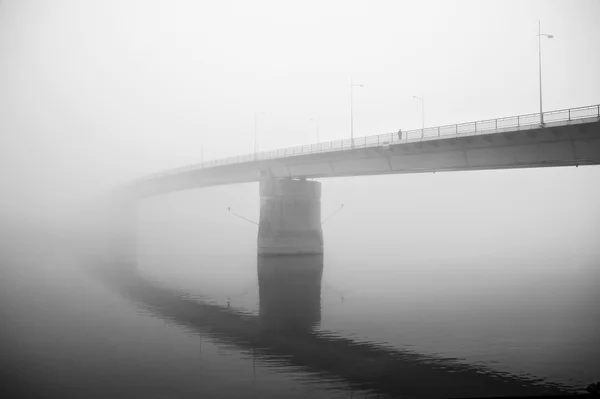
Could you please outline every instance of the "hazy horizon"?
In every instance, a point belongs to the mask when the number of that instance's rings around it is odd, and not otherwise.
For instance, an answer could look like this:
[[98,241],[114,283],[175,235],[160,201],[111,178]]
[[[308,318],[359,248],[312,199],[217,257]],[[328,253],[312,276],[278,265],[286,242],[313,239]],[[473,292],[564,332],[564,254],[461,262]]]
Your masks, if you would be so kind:
[[143,175],[199,162],[202,145],[205,160],[252,153],[254,113],[258,112],[259,151],[316,142],[316,118],[319,122],[321,142],[349,138],[349,78],[365,86],[354,90],[354,133],[362,136],[421,127],[421,102],[411,97],[425,95],[425,126],[432,126],[537,112],[539,105],[537,36],[538,20],[542,20],[542,31],[555,36],[542,42],[545,111],[600,103],[600,55],[594,49],[600,30],[594,16],[600,13],[600,4],[595,1],[526,1],[308,2],[297,5],[266,1],[209,3],[186,1],[119,1],[87,2],[56,0],[51,2],[9,1],[0,2],[0,78],[2,182],[6,193],[2,201],[17,207],[30,203],[33,208],[50,202],[63,203]]
[[[539,112],[538,27],[554,38],[542,40],[544,111],[600,104],[599,1],[507,1],[319,1],[291,2],[230,0],[217,2],[142,0],[76,1],[0,0],[0,212],[2,275],[0,281],[8,360],[19,381],[35,390],[58,385],[72,391],[132,393],[183,392],[195,397],[201,392],[247,397],[250,390],[275,397],[318,391],[311,382],[295,381],[297,373],[261,364],[258,376],[243,350],[227,348],[138,309],[138,305],[105,290],[82,275],[84,248],[102,216],[89,203],[107,190],[145,175],[192,164],[252,152],[255,112],[259,151],[317,142],[317,123],[321,142],[350,138],[350,79],[365,86],[354,90],[354,137],[421,128],[421,102],[412,96],[424,96],[426,127]],[[344,205],[344,210],[323,225],[324,253],[321,328],[379,344],[418,350],[579,388],[595,377],[599,358],[594,339],[599,327],[597,282],[600,277],[600,166],[583,166],[322,178],[322,220]],[[138,269],[167,285],[206,295],[219,304],[257,283],[257,226],[228,213],[228,207],[252,221],[259,220],[260,202],[257,182],[176,192],[138,201]],[[257,291],[234,299],[240,308],[257,311]],[[328,287],[348,293],[344,303]],[[198,349],[198,341],[209,349],[205,356]],[[264,381],[257,389],[252,378]]]

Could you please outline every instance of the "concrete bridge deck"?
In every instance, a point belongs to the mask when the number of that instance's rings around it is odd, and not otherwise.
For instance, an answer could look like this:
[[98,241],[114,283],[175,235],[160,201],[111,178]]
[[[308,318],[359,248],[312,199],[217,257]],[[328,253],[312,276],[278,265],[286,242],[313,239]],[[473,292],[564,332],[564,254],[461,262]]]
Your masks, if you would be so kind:
[[544,113],[545,125],[539,125],[540,114],[532,114],[452,125],[403,132],[401,139],[396,132],[385,134],[346,140],[295,147],[224,159],[202,164],[193,165],[142,178],[127,186],[126,190],[130,196],[141,198],[176,191],[202,187],[237,183],[256,182],[265,177],[278,178],[320,178],[348,176],[519,168],[588,165],[600,164],[600,104]]

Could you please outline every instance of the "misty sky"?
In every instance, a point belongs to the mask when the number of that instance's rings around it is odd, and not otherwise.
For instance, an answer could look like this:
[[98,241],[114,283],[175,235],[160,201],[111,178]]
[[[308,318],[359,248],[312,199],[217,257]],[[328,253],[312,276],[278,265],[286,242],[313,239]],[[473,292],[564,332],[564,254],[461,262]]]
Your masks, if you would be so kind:
[[[354,134],[362,136],[421,128],[421,102],[412,97],[424,95],[426,127],[539,112],[537,21],[544,32],[555,36],[542,42],[545,111],[600,104],[600,1],[596,0],[428,0],[195,1],[189,0],[0,0],[0,228],[9,218],[50,221],[52,235],[59,222],[69,224],[86,212],[68,213],[83,199],[133,178],[199,162],[202,145],[205,160],[252,153],[254,114],[258,113],[258,148],[264,150],[317,142],[315,118],[319,121],[321,141],[343,140],[350,137],[350,77],[365,87],[354,90]],[[569,303],[557,314],[596,316],[595,307],[600,269],[600,166],[524,169],[322,179],[322,220],[344,204],[344,210],[324,226],[325,280],[374,292],[422,292],[421,298],[442,298],[450,291],[493,292],[518,308],[532,302],[529,293],[544,292],[539,308],[559,306],[565,297],[583,295],[586,306]],[[196,283],[189,270],[234,274],[238,270],[255,270],[257,226],[230,215],[227,207],[252,220],[258,220],[260,206],[257,183],[205,188],[141,201],[139,222],[140,266],[173,275],[185,268],[182,279]],[[42,265],[49,271],[38,278],[43,285],[64,263],[51,260]],[[568,338],[576,342],[580,330],[572,329]],[[465,301],[478,304],[479,293]]]
[[34,202],[41,196],[62,200],[149,173],[198,162],[203,144],[205,160],[253,152],[253,114],[258,111],[258,149],[272,149],[316,141],[316,126],[310,119],[319,119],[321,141],[349,138],[349,76],[366,87],[355,90],[355,136],[360,136],[421,127],[421,103],[411,96],[424,94],[426,126],[538,112],[537,28],[541,19],[543,32],[553,34],[555,39],[543,40],[544,108],[550,110],[600,103],[600,54],[598,50],[600,2],[592,0],[568,1],[310,1],[299,2],[261,1],[49,1],[7,0],[0,2],[0,177],[8,209]]

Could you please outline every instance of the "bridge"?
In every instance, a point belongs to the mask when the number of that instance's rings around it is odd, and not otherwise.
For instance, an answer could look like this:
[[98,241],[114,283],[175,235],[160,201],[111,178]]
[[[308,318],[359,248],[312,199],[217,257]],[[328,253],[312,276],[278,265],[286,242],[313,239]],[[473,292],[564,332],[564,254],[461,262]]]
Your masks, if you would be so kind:
[[331,177],[501,169],[563,166],[600,165],[600,104],[582,107],[545,112],[542,119],[540,113],[485,120],[399,132],[287,148],[222,159],[170,170],[133,181],[120,191],[129,205],[121,206],[115,217],[122,240],[131,242],[135,223],[131,203],[135,200],[172,192],[203,187],[239,183],[260,182],[261,207],[258,240],[258,255],[283,255],[318,254],[323,252],[320,203],[321,187],[320,182],[308,180]]
[[[355,387],[396,397],[418,396],[417,393],[430,392],[432,397],[485,397],[492,391],[501,395],[541,395],[566,393],[568,388],[544,384],[537,385],[520,379],[413,353],[355,341],[314,330],[312,326],[320,320],[320,286],[323,263],[323,244],[320,209],[321,185],[315,179],[328,177],[562,166],[600,165],[600,104],[544,113],[545,124],[540,124],[540,114],[534,114],[408,131],[399,136],[397,132],[346,140],[295,147],[218,160],[171,170],[139,179],[122,188],[113,199],[106,219],[109,262],[102,262],[100,275],[121,294],[149,309],[157,316],[210,336],[218,342],[247,350],[266,361],[279,362],[330,378],[340,379]],[[187,189],[247,182],[259,182],[261,202],[258,242],[259,316],[253,316],[188,297],[157,285],[140,276],[136,268],[136,201],[149,197]],[[286,283],[304,281],[302,287],[288,287]]]
[[209,186],[260,181],[263,177],[300,179],[350,176],[471,170],[583,165],[598,164],[600,160],[600,104],[556,111],[544,112],[544,124],[540,125],[540,114],[538,113],[405,131],[400,139],[397,132],[355,138],[353,142],[349,139],[279,149],[214,160],[174,169],[141,178],[133,182],[129,187],[133,194],[141,198],[176,191]]

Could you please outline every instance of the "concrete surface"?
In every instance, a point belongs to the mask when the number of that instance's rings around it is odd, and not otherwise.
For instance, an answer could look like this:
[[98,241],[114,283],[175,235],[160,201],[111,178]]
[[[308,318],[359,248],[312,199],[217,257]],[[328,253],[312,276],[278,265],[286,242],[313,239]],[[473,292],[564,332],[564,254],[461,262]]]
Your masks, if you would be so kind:
[[269,178],[260,181],[260,195],[261,201],[258,237],[258,255],[286,255],[323,254],[323,239],[321,223],[321,206],[320,202],[321,190],[321,183],[314,181]]
[[325,178],[329,177],[455,171],[562,166],[591,165],[600,165],[600,118],[594,117],[566,122],[547,123],[544,127],[538,126],[478,135],[468,134],[427,139],[423,141],[398,142],[374,147],[349,149],[263,160],[181,171],[175,173],[159,175],[133,182],[124,188],[130,197],[141,198],[177,191],[209,186],[253,182],[257,182],[266,177],[291,178]]

